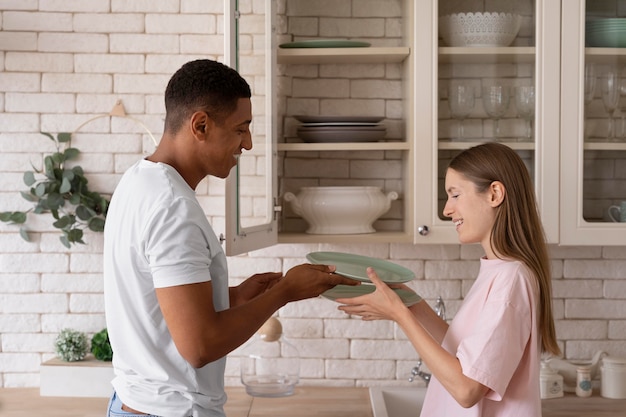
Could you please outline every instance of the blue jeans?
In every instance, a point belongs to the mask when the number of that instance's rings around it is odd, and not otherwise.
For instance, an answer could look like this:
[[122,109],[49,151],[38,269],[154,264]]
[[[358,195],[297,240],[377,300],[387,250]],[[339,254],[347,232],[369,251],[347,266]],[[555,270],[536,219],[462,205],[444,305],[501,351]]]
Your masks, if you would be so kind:
[[108,405],[107,412],[107,417],[158,417],[158,416],[142,414],[136,414],[122,410],[122,401],[117,396],[115,392],[113,392]]

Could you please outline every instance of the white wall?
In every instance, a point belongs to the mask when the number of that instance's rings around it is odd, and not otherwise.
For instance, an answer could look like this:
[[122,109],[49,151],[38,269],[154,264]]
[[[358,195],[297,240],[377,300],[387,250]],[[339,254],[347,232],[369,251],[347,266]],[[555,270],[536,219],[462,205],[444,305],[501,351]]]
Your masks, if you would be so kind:
[[[168,78],[183,62],[200,57],[221,58],[223,46],[221,0],[133,0],[0,0],[0,170],[0,211],[29,208],[18,192],[24,189],[21,173],[40,163],[44,154],[53,150],[50,142],[38,132],[72,131],[94,116],[109,112],[117,100],[122,99],[128,114],[144,122],[158,139],[161,134],[164,111],[161,97]],[[58,234],[48,223],[48,217],[32,216],[28,226],[39,231],[30,243],[22,241],[15,228],[0,222],[0,387],[39,386],[39,364],[53,355],[53,340],[61,329],[68,326],[92,334],[104,327],[102,288],[101,235],[87,235],[88,244],[68,251],[58,242]],[[386,322],[367,323],[350,319],[336,310],[336,304],[323,298],[290,304],[279,312],[286,333],[301,351],[303,383],[321,385],[371,385],[405,380],[417,356],[396,327]],[[598,349],[626,357],[626,252],[623,247],[552,247],[557,332],[568,358],[589,358]],[[412,269],[418,277],[412,286],[431,303],[440,294],[447,301],[449,317],[453,315],[476,274],[480,250],[474,246],[416,246],[404,244],[352,245],[283,245],[228,259],[233,283],[258,271],[285,270],[304,261],[308,251],[331,250],[357,253],[392,260]],[[101,118],[83,127],[72,143],[83,152],[80,163],[86,170],[92,188],[103,193],[111,193],[125,167],[155,148],[141,127],[122,118]],[[216,231],[223,231],[223,181],[208,179],[197,190]],[[306,15],[307,0],[288,0],[286,10],[302,27],[301,36],[317,27]],[[239,385],[237,351],[227,365],[227,384]],[[336,11],[336,1],[320,1],[318,5],[329,16],[350,11]],[[322,25],[327,30],[342,30],[337,24]],[[364,5],[378,5],[376,1],[352,1]]]

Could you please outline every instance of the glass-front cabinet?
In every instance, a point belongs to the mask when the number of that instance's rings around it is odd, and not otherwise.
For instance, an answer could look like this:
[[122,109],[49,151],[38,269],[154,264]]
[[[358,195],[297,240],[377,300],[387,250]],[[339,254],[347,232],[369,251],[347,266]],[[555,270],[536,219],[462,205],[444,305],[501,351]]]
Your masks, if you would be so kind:
[[561,148],[562,184],[560,205],[561,215],[560,243],[584,245],[592,244],[613,245],[626,245],[626,153],[626,2],[622,0],[602,1],[568,0],[563,6],[561,86],[562,90],[561,115]]
[[[457,243],[457,235],[449,219],[442,214],[446,198],[444,187],[445,171],[448,163],[458,152],[480,143],[493,141],[503,143],[514,149],[522,156],[533,179],[548,240],[555,243],[559,238],[558,198],[559,162],[559,99],[560,3],[552,0],[469,0],[458,1],[441,0],[437,3],[427,0],[420,0],[418,9],[428,11],[416,25],[422,30],[427,27],[431,33],[415,46],[421,55],[432,57],[432,66],[416,65],[418,86],[415,118],[417,150],[415,165],[424,169],[417,178],[416,188],[422,198],[416,198],[416,242],[441,243]],[[427,176],[424,171],[432,172],[434,176]]]
[[[548,242],[566,245],[626,245],[626,88],[626,1],[622,0],[383,0],[340,2],[315,2],[300,0],[269,0],[245,3],[249,10],[239,10],[236,0],[226,0],[226,43],[233,48],[227,57],[253,85],[255,148],[229,176],[226,236],[228,255],[278,243],[371,243],[376,242],[459,243],[452,223],[442,213],[446,198],[444,179],[447,163],[462,150],[488,140],[504,143],[521,154],[533,179]],[[352,222],[375,199],[381,205],[368,228],[354,228]],[[340,205],[317,192],[330,190],[341,195],[363,189]]]

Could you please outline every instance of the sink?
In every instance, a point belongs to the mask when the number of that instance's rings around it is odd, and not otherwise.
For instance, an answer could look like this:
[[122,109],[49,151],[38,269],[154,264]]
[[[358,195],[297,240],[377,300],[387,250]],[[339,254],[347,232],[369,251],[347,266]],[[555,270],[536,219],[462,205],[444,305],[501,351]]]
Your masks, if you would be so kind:
[[415,417],[419,416],[426,392],[427,387],[386,386],[381,387],[369,387],[370,399],[374,417]]

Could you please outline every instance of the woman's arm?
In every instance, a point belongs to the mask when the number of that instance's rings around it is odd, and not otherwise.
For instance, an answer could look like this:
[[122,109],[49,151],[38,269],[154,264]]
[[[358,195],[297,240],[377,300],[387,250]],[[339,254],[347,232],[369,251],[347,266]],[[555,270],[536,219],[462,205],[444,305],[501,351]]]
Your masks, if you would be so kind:
[[430,370],[444,387],[462,407],[471,407],[484,397],[489,389],[478,382],[464,375],[459,360],[453,355],[440,346],[448,327],[447,323],[439,317],[424,300],[408,309],[394,291],[381,281],[372,268],[368,268],[368,276],[377,288],[373,293],[358,297],[340,299],[336,300],[343,305],[338,308],[349,314],[361,316],[365,320],[387,319],[395,321],[407,336],[420,357]]

